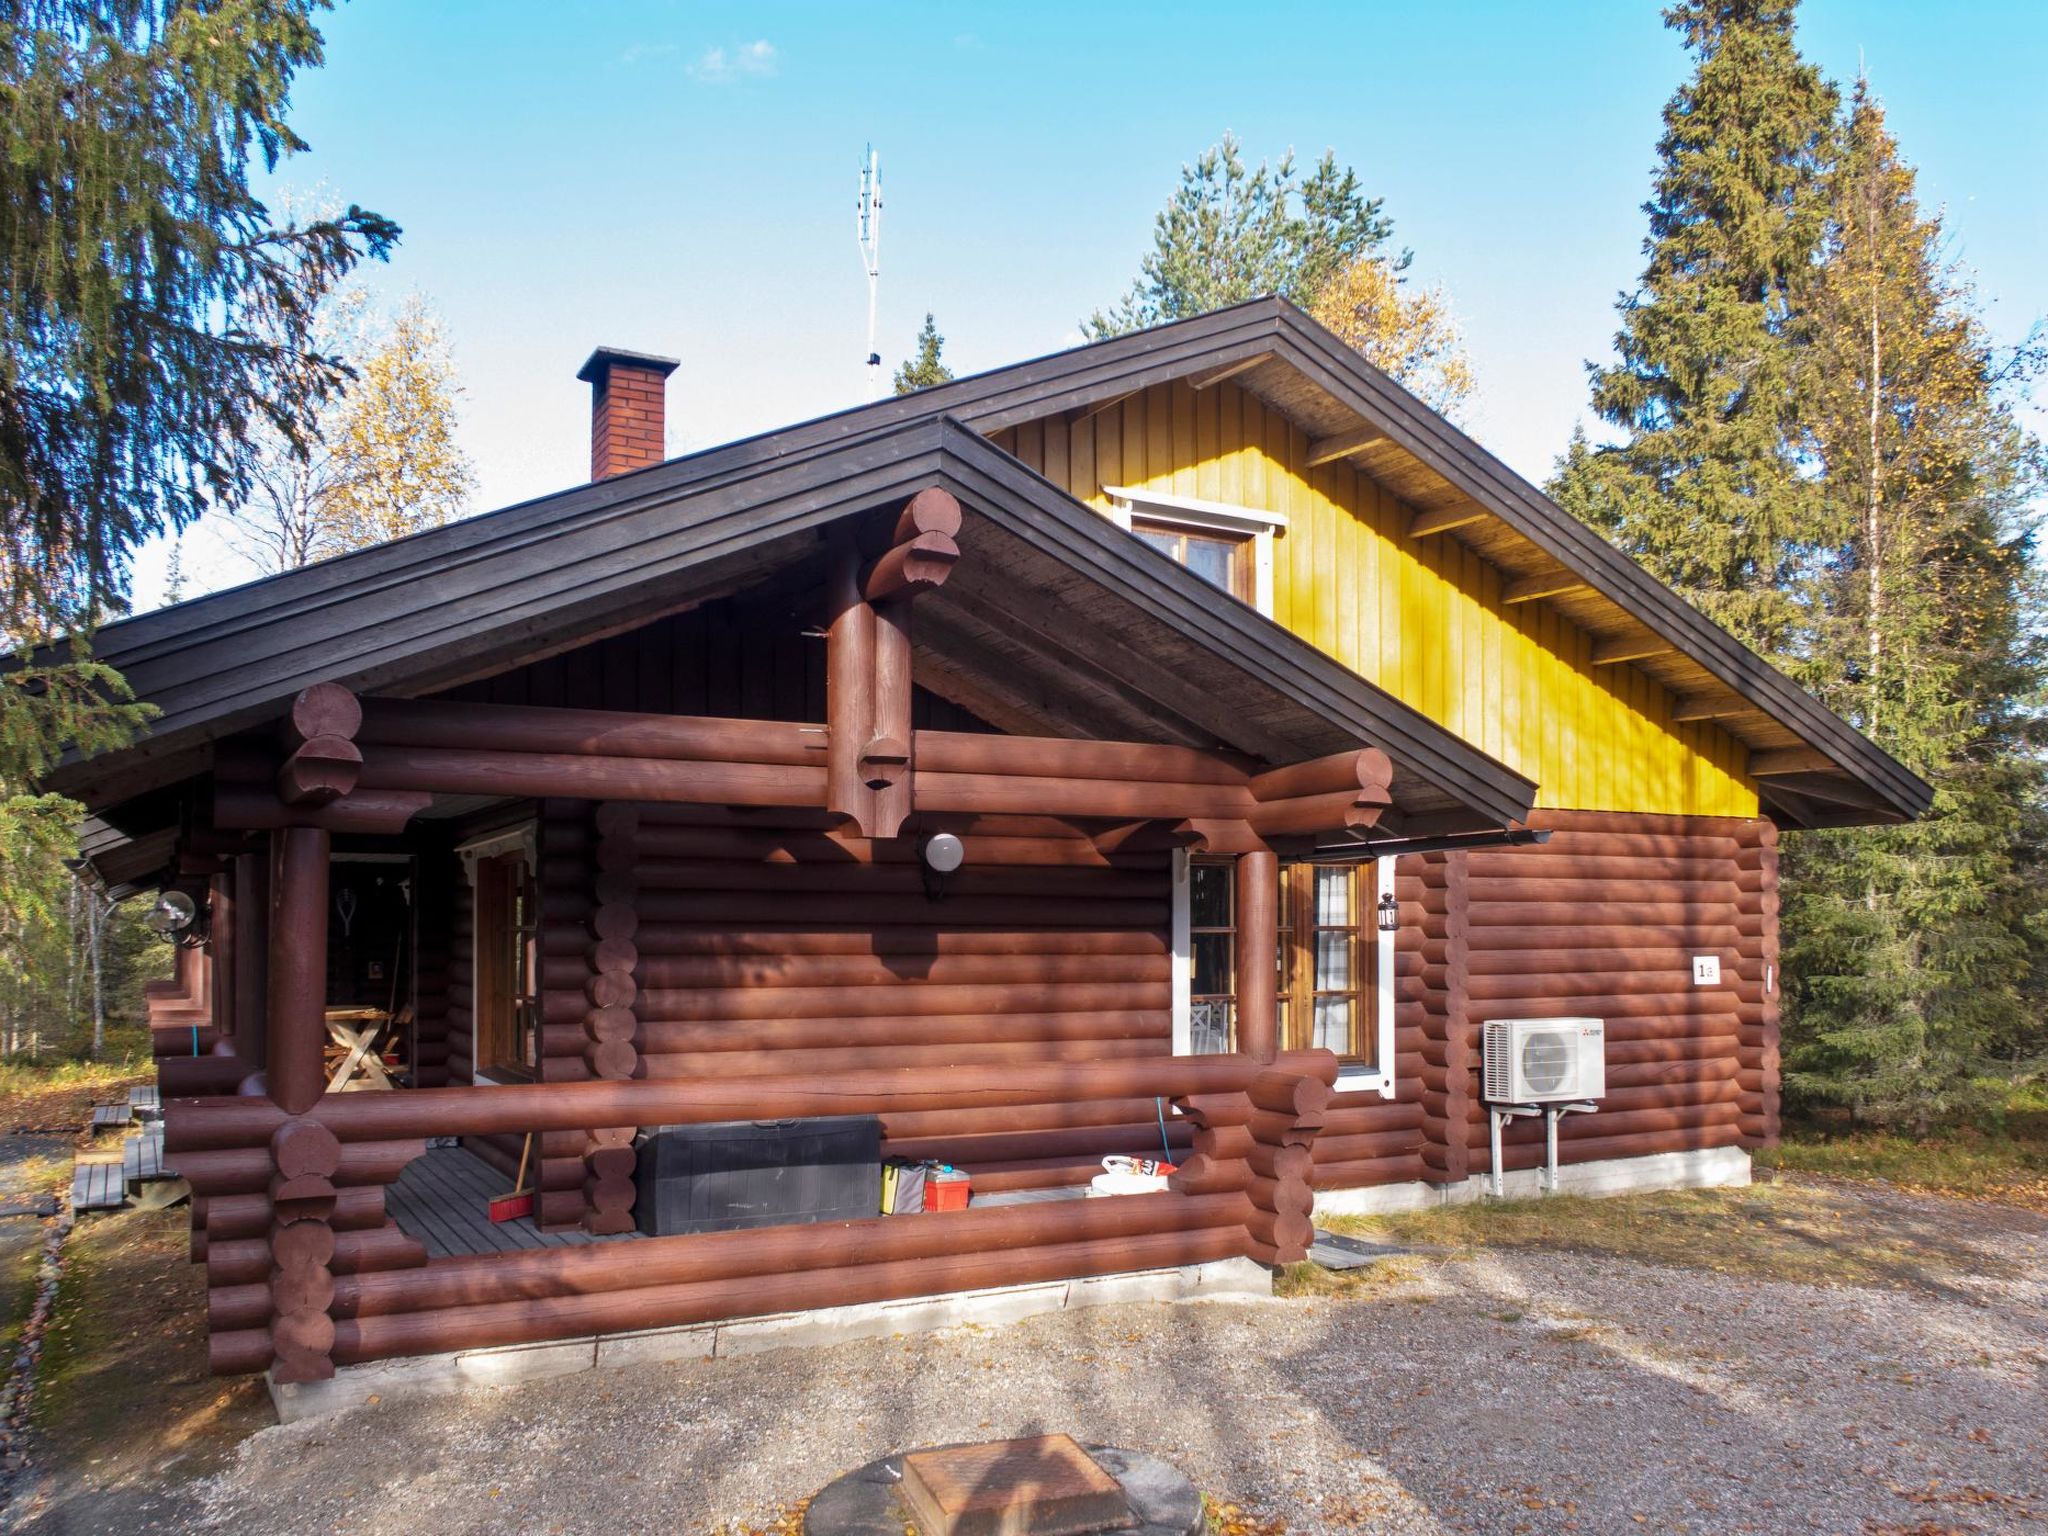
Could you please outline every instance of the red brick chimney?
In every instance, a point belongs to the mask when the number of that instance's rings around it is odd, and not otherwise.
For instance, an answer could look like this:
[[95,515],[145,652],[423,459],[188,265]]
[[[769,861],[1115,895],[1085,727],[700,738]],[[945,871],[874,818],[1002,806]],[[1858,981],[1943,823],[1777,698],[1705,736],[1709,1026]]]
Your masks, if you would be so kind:
[[657,464],[664,460],[665,379],[679,366],[679,360],[603,346],[594,351],[576,376],[592,385],[591,478],[596,481]]

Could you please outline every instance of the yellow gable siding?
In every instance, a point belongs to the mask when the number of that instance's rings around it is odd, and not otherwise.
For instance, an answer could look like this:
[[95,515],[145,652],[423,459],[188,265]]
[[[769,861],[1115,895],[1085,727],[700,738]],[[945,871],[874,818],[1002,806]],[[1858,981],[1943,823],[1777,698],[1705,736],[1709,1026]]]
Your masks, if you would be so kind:
[[1542,808],[1752,816],[1759,810],[1741,744],[1711,723],[1673,723],[1671,694],[1635,667],[1592,665],[1592,637],[1542,602],[1502,606],[1500,572],[1448,534],[1414,541],[1404,533],[1411,509],[1346,462],[1307,468],[1307,436],[1253,396],[1229,384],[1202,391],[1177,384],[1150,389],[1076,423],[1057,418],[1004,431],[996,441],[1074,496],[1107,511],[1106,484],[1148,489],[1274,512],[1289,521],[1274,550],[1274,616],[1280,623],[1482,749],[1537,781]]

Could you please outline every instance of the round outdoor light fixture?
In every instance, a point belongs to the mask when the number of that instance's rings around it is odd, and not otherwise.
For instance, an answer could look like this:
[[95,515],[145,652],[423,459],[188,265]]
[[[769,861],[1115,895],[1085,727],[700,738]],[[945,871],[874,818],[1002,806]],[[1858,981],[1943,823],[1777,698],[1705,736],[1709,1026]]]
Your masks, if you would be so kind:
[[1379,931],[1390,933],[1397,932],[1399,928],[1399,916],[1398,903],[1392,892],[1381,895],[1377,906]]
[[144,925],[165,941],[181,947],[201,947],[206,941],[203,912],[197,900],[187,891],[171,888],[160,891],[154,904],[143,919]]
[[927,899],[936,902],[944,899],[947,878],[960,868],[964,860],[964,846],[960,838],[950,833],[937,833],[925,838],[920,847],[922,881]]
[[197,915],[197,904],[189,894],[178,890],[167,890],[160,893],[156,903],[144,919],[145,925],[160,936],[171,937],[190,927]]

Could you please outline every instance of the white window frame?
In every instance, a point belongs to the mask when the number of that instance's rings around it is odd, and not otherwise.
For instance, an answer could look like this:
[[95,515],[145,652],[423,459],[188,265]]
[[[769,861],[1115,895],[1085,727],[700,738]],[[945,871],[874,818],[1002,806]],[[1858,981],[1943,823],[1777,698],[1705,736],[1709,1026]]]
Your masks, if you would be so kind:
[[1109,517],[1128,532],[1135,516],[1147,522],[1217,533],[1245,536],[1251,543],[1253,606],[1267,618],[1273,615],[1274,536],[1287,528],[1287,518],[1280,514],[1140,488],[1105,486],[1103,491],[1112,501]]
[[[1385,1099],[1395,1097],[1395,1044],[1394,973],[1397,933],[1381,930],[1378,925],[1378,901],[1394,892],[1394,857],[1375,858],[1372,903],[1360,921],[1370,921],[1376,946],[1375,1025],[1376,1041],[1375,1066],[1348,1065],[1341,1067],[1336,1088],[1344,1092],[1377,1092]],[[1192,1034],[1191,857],[1184,849],[1172,853],[1171,946],[1172,1050],[1177,1057],[1191,1054]]]
[[[518,826],[490,833],[458,846],[455,851],[462,863],[474,908],[477,861],[515,851],[523,852],[530,867],[538,873],[537,822],[529,821]],[[477,989],[481,974],[480,930],[472,915],[470,1024],[471,1028],[471,1080],[476,1086],[502,1086],[504,1081],[487,1076],[476,1060],[480,1024],[477,1003]]]

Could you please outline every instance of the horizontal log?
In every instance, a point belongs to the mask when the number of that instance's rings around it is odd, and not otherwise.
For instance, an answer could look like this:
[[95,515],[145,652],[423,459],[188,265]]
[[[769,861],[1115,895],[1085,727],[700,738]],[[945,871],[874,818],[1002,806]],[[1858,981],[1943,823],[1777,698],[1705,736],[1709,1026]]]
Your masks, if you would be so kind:
[[1243,822],[1255,804],[1245,786],[1192,782],[1174,783],[1103,778],[1017,776],[997,773],[957,773],[932,770],[921,756],[912,791],[919,813],[1000,813],[1128,819],[1177,819],[1195,817]]
[[[1070,1065],[964,1067],[941,1072],[850,1072],[827,1084],[802,1077],[752,1079],[735,1085],[668,1082],[501,1084],[484,1093],[457,1088],[386,1094],[326,1095],[311,1113],[349,1143],[372,1143],[432,1134],[480,1135],[620,1125],[651,1125],[1001,1106],[1090,1099],[1240,1093],[1269,1065],[1244,1056],[1225,1054]],[[174,1101],[167,1107],[167,1151],[264,1143],[282,1116],[266,1099]],[[1273,1066],[1334,1083],[1338,1058],[1326,1051],[1282,1053]]]
[[358,742],[375,746],[706,762],[822,766],[827,741],[824,726],[738,718],[694,717],[603,710],[377,698],[367,700]]
[[[211,1102],[230,1106],[219,1113],[235,1115],[243,1125],[261,1125],[263,1130],[240,1141],[217,1144],[218,1149],[180,1148],[174,1166],[197,1194],[212,1196],[258,1193],[269,1189],[273,1172],[266,1143],[270,1130],[284,1118],[267,1099],[251,1097]],[[407,1163],[425,1152],[424,1140],[406,1140],[402,1131],[395,1138],[349,1137],[335,1127],[352,1144],[345,1146],[333,1182],[339,1187],[388,1184],[396,1179]],[[324,1108],[370,1098],[396,1098],[400,1095],[328,1095],[316,1109],[316,1117],[325,1119]],[[170,1150],[170,1134],[167,1125],[166,1150]],[[412,1090],[405,1097],[427,1090]],[[442,1093],[462,1090],[433,1090]]]
[[824,804],[825,768],[756,762],[690,761],[553,752],[522,752],[378,744],[367,750],[360,781],[365,789],[430,791],[435,793],[527,797],[571,795],[595,799],[710,802],[735,805],[802,807]]
[[1169,1010],[1172,986],[1163,978],[1157,983],[1113,982],[983,985],[928,984],[909,986],[776,987],[721,989],[651,989],[640,995],[636,1012],[643,1022],[884,1016],[901,1017],[969,1013],[998,1016],[1011,1012],[1052,1013],[1104,1010]]
[[[311,1262],[326,1264],[336,1274],[368,1274],[420,1268],[428,1262],[424,1247],[393,1224],[335,1232],[311,1221],[288,1226],[286,1232],[304,1229],[322,1241]],[[211,1233],[204,1262],[209,1288],[269,1282],[275,1256],[269,1235],[227,1240]]]
[[1264,838],[1343,832],[1362,834],[1374,828],[1385,803],[1370,792],[1338,793],[1259,802],[1244,819],[1253,833]]
[[920,957],[938,958],[960,955],[1042,956],[1073,954],[1168,956],[1171,949],[1164,929],[1103,930],[1080,927],[1024,928],[984,931],[946,927],[851,929],[844,924],[742,928],[716,923],[693,925],[663,923],[648,925],[635,940],[646,964],[655,956],[763,957],[772,959],[817,955],[876,955],[892,963]]
[[1266,771],[1251,778],[1251,790],[1256,801],[1281,801],[1339,793],[1357,796],[1359,791],[1369,791],[1368,799],[1384,805],[1393,772],[1391,761],[1379,748],[1365,748],[1346,751]]
[[1001,1040],[931,1046],[864,1045],[847,1049],[747,1051],[677,1054],[645,1050],[638,1055],[638,1076],[651,1081],[697,1080],[706,1083],[736,1083],[789,1074],[821,1074],[867,1070],[916,1070],[934,1072],[1003,1064],[1104,1063],[1123,1060],[1168,1058],[1171,1049],[1167,1031],[1148,1039],[1071,1042],[1024,1042]]
[[[218,1195],[205,1199],[205,1227],[210,1236],[220,1239],[237,1239],[261,1236],[270,1229],[273,1207],[267,1193]],[[338,1232],[381,1226],[386,1219],[383,1188],[376,1186],[355,1186],[338,1189],[329,1222]]]
[[1427,1171],[1420,1155],[1410,1153],[1370,1159],[1317,1164],[1314,1181],[1318,1190],[1336,1190],[1423,1181]]
[[[637,840],[642,857],[666,859],[717,859],[773,867],[796,865],[918,865],[922,860],[918,849],[902,840],[872,840],[846,829],[760,829],[676,826],[644,828]],[[961,836],[965,867],[1165,868],[1164,857],[1137,853],[1107,854],[1089,839],[1073,836],[1027,837],[983,834]]]
[[1241,765],[1219,754],[1181,746],[922,730],[915,733],[915,753],[920,775],[929,773],[1117,781],[1169,785],[1192,784],[1241,789],[1250,781]]
[[666,989],[868,987],[914,985],[1100,983],[1156,983],[1170,979],[1170,959],[1163,952],[1141,955],[920,955],[889,957],[875,954],[739,956],[647,956],[634,971],[639,985],[653,993]]
[[1321,1183],[1321,1169],[1326,1165],[1378,1160],[1418,1154],[1423,1133],[1419,1126],[1415,1128],[1390,1130],[1367,1134],[1338,1136],[1326,1134],[1318,1137],[1311,1154],[1317,1181]]
[[423,790],[372,790],[360,785],[347,794],[324,805],[286,806],[272,786],[215,782],[212,822],[220,830],[270,831],[288,827],[311,827],[342,834],[391,835],[403,831],[413,816],[431,804],[431,794]]
[[[1020,1160],[1071,1157],[1093,1159],[1098,1167],[1102,1156],[1160,1156],[1162,1134],[1156,1121],[1141,1121],[1122,1125],[1059,1130],[925,1138],[891,1138],[887,1151],[891,1157],[940,1160],[971,1170],[991,1164]],[[1176,1154],[1183,1154],[1192,1141],[1192,1130],[1184,1124],[1169,1123],[1166,1129],[1166,1149]]]
[[[590,1334],[674,1326],[783,1311],[887,1300],[984,1287],[1209,1262],[1241,1254],[1246,1243],[1240,1227],[1220,1225],[1126,1237],[700,1281],[576,1295],[560,1295],[348,1319],[337,1326],[333,1358],[341,1364],[455,1349],[493,1347]],[[597,1244],[574,1253],[605,1251]],[[636,1256],[647,1244],[632,1244]],[[804,1262],[816,1263],[815,1249]]]
[[[639,908],[642,930],[658,924],[858,924],[864,927],[922,927],[952,926],[1006,929],[1089,927],[1164,930],[1171,910],[1163,892],[1158,900],[1104,900],[1058,897],[952,897],[934,900],[919,896],[878,896],[742,894],[651,891],[640,897]],[[644,932],[637,938],[643,952],[657,952],[654,938]]]
[[[710,860],[663,860],[638,863],[633,874],[643,891],[769,892],[781,895],[924,897],[926,873],[918,864],[747,864]],[[1167,868],[1140,870],[994,867],[978,868],[969,864],[948,878],[946,898],[1042,897],[1165,900],[1171,895]]]
[[440,1260],[424,1271],[366,1274],[336,1288],[335,1314],[344,1319],[581,1295],[790,1273],[793,1278],[873,1265],[1241,1225],[1248,1207],[1236,1196],[1190,1198],[1161,1193],[1104,1201],[1045,1203],[977,1208],[927,1219],[889,1218],[650,1239],[630,1244],[529,1250]]
[[648,1023],[640,1027],[639,1045],[644,1055],[727,1051],[772,1052],[791,1050],[842,1049],[880,1045],[911,1046],[980,1043],[999,1038],[1019,1042],[1095,1041],[1171,1038],[1171,1015],[1165,1010],[1108,1009],[1077,1013],[1008,1013],[995,1020],[983,1014],[755,1019],[736,1027],[732,1021],[689,1023]]

